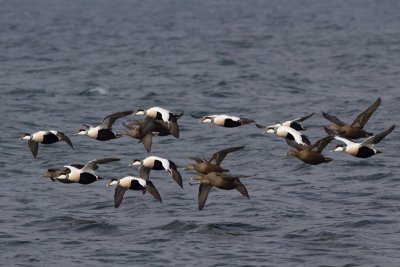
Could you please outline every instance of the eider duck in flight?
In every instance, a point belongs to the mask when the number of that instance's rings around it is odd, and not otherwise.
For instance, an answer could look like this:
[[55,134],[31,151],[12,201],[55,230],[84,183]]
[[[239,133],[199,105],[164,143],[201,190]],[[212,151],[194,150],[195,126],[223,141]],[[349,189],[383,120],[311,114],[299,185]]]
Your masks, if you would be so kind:
[[177,123],[177,115],[163,108],[159,107],[153,107],[147,110],[138,110],[134,112],[134,115],[146,115],[143,125],[141,129],[141,135],[143,137],[152,132],[153,124],[156,122],[160,124],[163,127],[169,130],[172,136],[179,139],[179,127]]
[[[59,169],[57,168],[50,168],[41,176],[45,177],[49,177],[52,181],[56,181],[58,179],[55,179],[61,175],[66,175],[70,173],[72,171],[68,168]],[[102,164],[115,161],[119,161],[121,159],[115,158],[105,158],[103,159],[99,159],[97,160],[97,164]],[[80,164],[78,164],[74,163],[69,165],[72,166],[78,169],[82,169],[86,165]],[[67,179],[60,179],[59,182],[66,183],[76,183],[73,181],[71,181]],[[93,168],[95,170],[99,167],[97,166]]]
[[287,126],[292,128],[298,131],[306,130],[307,128],[300,124],[300,123],[314,115],[314,112],[306,116],[294,119],[295,120],[286,121],[282,123],[278,122],[273,125],[267,126],[267,129],[273,129],[282,126]]
[[[124,126],[129,130],[124,130],[119,134],[123,135],[127,135],[133,138],[138,139],[142,142],[147,152],[151,152],[152,141],[152,137],[153,135],[162,136],[166,136],[171,135],[171,134],[170,130],[166,128],[156,120],[151,125],[147,130],[143,130],[144,120],[141,121],[137,120],[133,120],[128,123],[129,124],[124,123],[123,126]],[[184,114],[182,113],[178,115],[176,115],[176,119],[178,119]],[[137,125],[140,127],[135,127],[131,125]]]
[[242,125],[246,125],[251,123],[255,123],[256,127],[261,128],[265,128],[265,126],[260,125],[255,122],[256,121],[251,119],[245,118],[240,118],[235,116],[225,115],[210,115],[204,116],[190,115],[194,118],[198,118],[197,119],[201,118],[201,123],[208,122],[212,123],[217,126],[225,127],[230,128],[237,127]]
[[31,134],[26,134],[19,138],[21,140],[28,140],[28,145],[34,157],[36,157],[38,153],[38,147],[39,143],[44,144],[52,144],[61,141],[65,141],[73,150],[73,146],[69,138],[61,132],[60,132],[52,130],[48,131],[39,131],[35,133]]
[[266,133],[273,133],[278,136],[285,138],[287,142],[293,142],[301,146],[305,149],[307,149],[311,147],[310,141],[309,141],[308,137],[299,132],[292,128],[287,126],[280,126],[276,128],[271,128],[264,131]]
[[70,172],[66,174],[63,174],[57,177],[54,178],[59,181],[65,179],[63,180],[68,180],[69,182],[73,182],[83,184],[90,184],[98,180],[104,179],[100,177],[95,174],[94,171],[97,167],[98,164],[100,164],[113,161],[119,161],[119,159],[96,159],[98,160],[93,160],[88,162],[83,168],[79,169],[71,165],[63,166],[70,170]]
[[163,202],[159,193],[151,181],[136,177],[131,176],[127,176],[121,179],[113,179],[106,185],[109,186],[116,185],[114,196],[115,209],[119,207],[123,199],[125,193],[128,189],[135,190],[139,190],[143,192],[147,191],[157,200],[161,203]]
[[330,135],[331,135],[336,139],[345,143],[345,145],[338,145],[330,151],[334,152],[339,151],[344,151],[349,154],[355,157],[362,158],[367,158],[377,154],[383,153],[373,148],[375,144],[381,141],[382,139],[393,131],[396,125],[392,125],[389,129],[376,135],[369,137],[360,143],[356,143],[340,135],[325,127],[325,131]]
[[191,157],[189,158],[197,162],[197,164],[188,164],[186,168],[187,169],[191,170],[195,170],[200,173],[205,174],[207,174],[211,172],[229,172],[229,170],[225,169],[220,166],[221,162],[223,161],[227,154],[244,148],[244,146],[239,146],[241,147],[232,147],[217,151],[212,156],[209,160],[199,158],[195,157]]
[[343,136],[348,138],[353,139],[365,138],[373,135],[373,134],[364,130],[363,128],[373,114],[379,106],[381,102],[381,98],[379,97],[373,104],[363,112],[359,114],[352,124],[348,125],[336,117],[330,115],[322,112],[323,117],[335,124],[329,128],[336,131]]
[[332,161],[332,159],[330,158],[325,157],[321,154],[322,150],[326,147],[333,138],[333,136],[327,136],[317,141],[314,145],[310,147],[305,149],[304,147],[294,142],[287,142],[290,146],[294,147],[297,151],[291,150],[287,153],[287,156],[293,156],[306,163],[313,165],[317,165],[322,163],[326,163]]
[[219,173],[217,172],[212,172],[205,175],[203,174],[199,174],[193,177],[192,180],[198,180],[200,185],[199,188],[198,198],[199,210],[202,210],[204,206],[207,199],[208,194],[211,188],[214,186],[220,189],[227,190],[231,190],[235,189],[239,191],[242,195],[250,199],[249,195],[245,186],[241,182],[238,178],[245,178],[251,176],[243,176],[241,175],[237,176]]
[[89,128],[85,130],[83,129],[78,130],[75,135],[87,135],[92,138],[100,141],[104,141],[121,137],[121,135],[116,133],[112,131],[112,126],[116,120],[125,116],[129,115],[133,113],[133,111],[127,111],[123,112],[120,112],[109,115],[105,117],[102,123],[98,126],[92,126],[87,124],[83,124],[83,126]]
[[164,170],[168,172],[169,174],[176,182],[183,189],[182,178],[179,172],[178,172],[176,164],[171,161],[167,159],[154,156],[150,156],[142,160],[136,159],[131,162],[130,164],[131,166],[140,165],[139,170],[139,177],[144,178],[142,179],[148,180],[149,178],[149,174],[152,169],[155,170]]

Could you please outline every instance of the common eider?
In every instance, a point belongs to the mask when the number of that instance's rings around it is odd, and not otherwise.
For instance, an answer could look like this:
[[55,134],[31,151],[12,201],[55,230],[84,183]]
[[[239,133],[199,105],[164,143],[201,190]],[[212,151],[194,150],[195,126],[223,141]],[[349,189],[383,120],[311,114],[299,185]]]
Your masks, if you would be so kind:
[[102,123],[98,126],[94,126],[86,124],[82,124],[89,129],[81,129],[77,131],[75,135],[87,135],[92,138],[100,141],[104,141],[121,137],[121,135],[116,133],[112,131],[112,126],[116,120],[125,116],[129,115],[133,113],[133,111],[127,111],[123,112],[120,112],[109,115],[105,117]]
[[260,125],[255,122],[255,120],[250,119],[246,118],[242,118],[234,116],[226,115],[220,114],[222,115],[210,115],[204,116],[190,115],[194,118],[198,118],[197,119],[201,118],[201,123],[208,122],[212,123],[217,126],[225,127],[229,128],[238,127],[243,125],[247,125],[251,123],[255,123],[256,127],[261,128],[265,128],[265,126]]
[[317,141],[314,145],[309,148],[304,149],[304,147],[293,142],[288,142],[288,144],[298,150],[299,151],[290,150],[287,154],[287,156],[293,156],[306,163],[313,165],[317,165],[322,163],[326,163],[332,161],[332,159],[330,158],[325,157],[321,154],[322,150],[326,147],[333,138],[332,136],[327,136]]
[[[120,135],[127,135],[133,138],[138,139],[142,142],[147,152],[151,153],[152,141],[152,135],[161,136],[166,136],[171,135],[170,130],[166,128],[156,120],[147,128],[149,129],[144,130],[143,127],[145,120],[131,120],[128,124],[124,123],[123,125],[130,130],[125,130],[121,131]],[[177,120],[184,114],[182,113],[175,116]],[[140,127],[135,127],[131,125],[137,125]]]
[[147,180],[149,179],[149,174],[151,170],[163,170],[167,171],[169,175],[173,178],[180,187],[183,188],[182,179],[181,174],[178,172],[177,167],[175,163],[167,159],[159,157],[154,156],[150,156],[142,160],[137,159],[133,160],[130,164],[131,166],[140,165],[139,170],[139,177],[140,177]]
[[345,145],[338,145],[331,150],[332,152],[343,151],[355,157],[362,158],[367,158],[377,154],[383,153],[373,148],[375,144],[381,141],[382,139],[393,131],[396,125],[392,125],[389,129],[376,135],[369,137],[360,143],[356,143],[350,140],[345,137],[334,132],[332,130],[325,127],[325,131],[336,139],[345,143]]
[[363,128],[373,114],[379,106],[381,102],[381,98],[379,97],[373,104],[363,112],[359,114],[352,124],[348,125],[336,117],[330,115],[324,112],[322,112],[323,117],[335,124],[329,128],[336,131],[343,136],[349,138],[354,139],[365,138],[373,135],[373,134],[364,130]]
[[98,180],[100,180],[104,179],[95,174],[94,171],[99,163],[100,162],[102,163],[120,160],[118,159],[111,160],[97,159],[99,160],[94,160],[90,161],[81,169],[79,169],[71,165],[63,166],[70,170],[70,172],[66,174],[62,174],[54,179],[61,180],[65,179],[71,182],[71,181],[76,183],[85,184],[90,184]]
[[199,210],[202,210],[204,206],[207,199],[208,194],[211,188],[214,186],[220,189],[227,190],[231,190],[235,189],[239,191],[242,195],[250,199],[249,195],[245,186],[241,182],[238,178],[245,178],[250,176],[237,175],[239,176],[225,174],[216,172],[212,172],[205,175],[203,174],[198,174],[191,179],[199,181],[200,184],[199,189],[198,198]]
[[199,158],[195,157],[191,157],[189,158],[197,162],[197,164],[188,164],[186,168],[187,169],[191,170],[195,170],[200,173],[205,174],[212,172],[229,172],[229,170],[225,169],[220,166],[221,163],[228,153],[230,153],[244,148],[244,146],[239,146],[241,147],[232,147],[217,151],[212,156],[209,160]]
[[70,140],[64,133],[52,130],[48,131],[39,131],[35,133],[31,134],[24,134],[23,136],[18,139],[23,140],[28,140],[28,145],[34,157],[36,157],[38,153],[38,147],[39,143],[44,144],[52,144],[61,141],[65,141],[73,150],[73,146]]
[[154,130],[151,129],[155,126],[153,124],[156,122],[160,124],[163,127],[169,130],[172,136],[179,139],[179,127],[177,123],[177,115],[163,108],[159,107],[152,107],[152,108],[145,110],[140,109],[134,112],[134,115],[146,115],[143,125],[141,129],[141,136],[145,136]]
[[[69,168],[65,168],[61,169],[57,168],[50,168],[41,176],[45,177],[49,177],[52,181],[56,181],[58,176],[63,175],[69,174],[71,171]],[[115,161],[119,161],[121,159],[115,158],[103,158],[105,159],[100,159],[96,160],[98,164],[102,164]],[[82,164],[72,163],[74,164],[69,165],[78,169],[82,169],[86,166]],[[59,182],[68,183],[74,183],[74,181],[71,181],[67,179],[60,179]],[[95,166],[93,170],[97,170],[98,166]]]
[[276,128],[272,128],[265,130],[265,133],[273,133],[278,136],[285,138],[287,142],[292,142],[297,143],[297,144],[302,146],[305,150],[312,146],[311,145],[309,140],[307,136],[292,128],[287,126],[280,126]]
[[147,191],[157,200],[161,203],[163,202],[159,193],[151,181],[136,177],[131,176],[127,176],[121,179],[113,179],[106,185],[109,186],[116,185],[114,196],[115,209],[119,207],[123,199],[125,193],[128,189],[133,190],[142,191],[143,193]]

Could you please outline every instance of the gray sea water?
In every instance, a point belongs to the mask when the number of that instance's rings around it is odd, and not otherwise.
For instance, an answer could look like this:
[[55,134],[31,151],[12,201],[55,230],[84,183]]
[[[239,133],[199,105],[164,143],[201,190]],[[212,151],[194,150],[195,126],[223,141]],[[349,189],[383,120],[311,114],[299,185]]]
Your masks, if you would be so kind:
[[[349,123],[380,96],[383,102],[365,128],[375,134],[399,123],[400,83],[400,2],[395,0],[313,1],[309,0],[265,1],[182,1],[105,1],[24,1],[0,1],[0,112],[1,116],[0,143],[0,264],[4,266],[192,266],[400,266],[400,192],[398,128],[377,145],[382,154],[366,159],[358,159],[344,153],[328,152],[338,141],[332,142],[323,153],[335,160],[326,165],[310,166],[296,159],[284,156],[289,149],[282,138],[265,134],[253,125],[229,129],[200,123],[189,114],[228,114],[255,119],[258,123],[267,125],[316,112],[306,123],[308,137],[314,142],[325,135],[322,127],[330,125],[320,114],[325,111]],[[181,135],[178,140],[172,137],[154,138],[152,154],[167,158],[178,164],[185,186],[181,190],[166,172],[151,172],[151,178],[163,198],[162,205],[148,195],[128,190],[120,208],[115,210],[113,200],[114,190],[101,181],[88,185],[57,183],[40,176],[48,169],[104,157],[119,157],[121,161],[100,166],[96,174],[108,179],[137,174],[137,168],[128,166],[131,160],[149,155],[137,141],[128,137],[102,142],[74,134],[84,123],[99,124],[107,114],[127,110],[146,109],[157,105],[184,115],[179,121]],[[189,182],[196,172],[183,170],[193,156],[208,158],[217,150],[238,145],[247,147],[227,156],[222,165],[234,174],[255,176],[242,180],[250,193],[250,201],[235,191],[211,190],[204,211],[199,211],[197,201],[198,186],[190,186]],[[39,147],[39,157],[33,158],[25,141],[18,140],[24,133],[51,129],[61,131],[71,138],[75,150],[62,143]],[[125,128],[121,125],[135,117],[127,117],[117,121],[113,127],[117,132]]]

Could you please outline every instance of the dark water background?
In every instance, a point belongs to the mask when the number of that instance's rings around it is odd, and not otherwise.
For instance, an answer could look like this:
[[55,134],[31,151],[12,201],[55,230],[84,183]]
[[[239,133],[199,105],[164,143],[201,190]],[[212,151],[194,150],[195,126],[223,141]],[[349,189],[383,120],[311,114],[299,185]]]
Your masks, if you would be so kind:
[[[202,266],[400,266],[400,193],[398,128],[376,147],[384,153],[368,159],[357,159],[343,153],[329,153],[330,144],[324,154],[335,159],[329,164],[309,166],[294,158],[285,157],[288,148],[283,139],[265,134],[253,126],[228,129],[200,123],[188,114],[229,114],[256,119],[261,124],[269,124],[316,112],[305,124],[309,127],[307,134],[313,142],[325,135],[322,127],[330,124],[320,115],[323,110],[349,122],[381,95],[382,103],[367,125],[366,129],[377,133],[399,122],[400,85],[400,1],[388,1],[109,1],[0,1],[0,81],[1,141],[0,173],[1,183],[0,206],[0,265],[41,266],[109,266],[113,265]],[[115,112],[161,106],[178,113],[186,112],[180,121],[181,135],[179,140],[169,137],[154,139],[152,154],[171,159],[179,166],[184,179],[184,190],[180,189],[165,172],[152,172],[151,177],[163,198],[163,204],[158,203],[147,193],[127,192],[121,207],[113,209],[113,190],[102,181],[88,185],[54,183],[40,176],[48,168],[105,157],[119,157],[122,161],[101,166],[97,172],[101,176],[114,179],[137,174],[136,168],[127,166],[131,160],[148,156],[141,144],[128,137],[104,142],[73,134],[83,123],[98,124],[107,115]],[[189,156],[210,157],[215,150],[245,144],[245,149],[228,155],[223,164],[233,174],[256,175],[243,181],[251,197],[249,201],[236,191],[211,190],[204,211],[197,211],[197,187],[187,184],[195,172],[182,170],[190,161]],[[25,142],[17,140],[23,133],[50,129],[59,130],[71,137],[75,151],[63,143],[40,147],[38,158],[33,158]],[[118,120],[113,128],[119,132],[131,117]]]

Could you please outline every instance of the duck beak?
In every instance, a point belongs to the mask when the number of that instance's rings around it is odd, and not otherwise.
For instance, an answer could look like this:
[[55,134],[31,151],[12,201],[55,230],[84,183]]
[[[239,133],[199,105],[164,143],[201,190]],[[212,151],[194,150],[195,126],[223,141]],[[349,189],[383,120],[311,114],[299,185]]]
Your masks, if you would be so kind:
[[274,133],[274,129],[270,128],[268,129],[267,129],[263,132],[266,133]]

